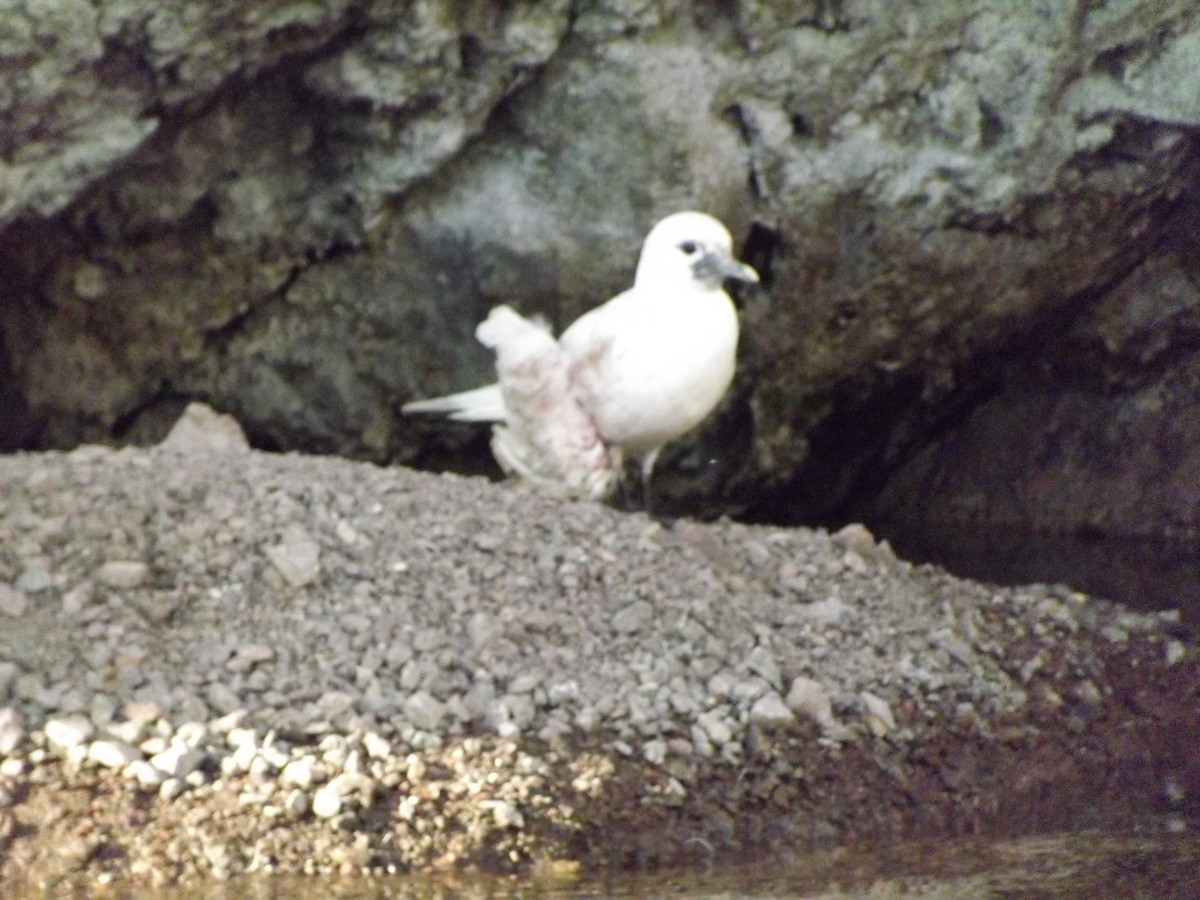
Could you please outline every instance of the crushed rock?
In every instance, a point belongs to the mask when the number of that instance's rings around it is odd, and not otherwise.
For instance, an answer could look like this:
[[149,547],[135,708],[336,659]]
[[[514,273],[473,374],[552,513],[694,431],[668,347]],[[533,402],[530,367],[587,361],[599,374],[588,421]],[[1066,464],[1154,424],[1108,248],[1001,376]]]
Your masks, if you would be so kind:
[[[443,867],[468,862],[502,869],[588,855],[586,809],[633,801],[685,816],[753,766],[758,802],[799,809],[805,771],[886,752],[906,765],[925,752],[932,735],[965,734],[975,743],[1013,743],[1013,723],[1041,722],[1051,714],[1085,729],[1113,704],[1112,659],[1145,659],[1184,678],[1196,671],[1195,644],[1181,641],[1171,615],[1139,615],[1055,586],[996,589],[902,561],[860,525],[837,532],[680,522],[670,526],[596,505],[544,497],[522,486],[347,462],[175,442],[146,450],[85,447],[72,452],[0,457],[0,668],[0,715],[6,758],[0,787],[32,804],[51,786],[85,785],[96,799],[149,794],[159,819],[187,825],[178,833],[103,834],[99,844],[122,846],[116,857],[91,845],[70,857],[72,871],[88,871],[117,857],[122,874],[168,881],[265,869],[317,871]],[[210,818],[244,823],[223,842]],[[811,834],[848,833],[834,814]],[[709,815],[704,827],[718,834],[740,826]]]

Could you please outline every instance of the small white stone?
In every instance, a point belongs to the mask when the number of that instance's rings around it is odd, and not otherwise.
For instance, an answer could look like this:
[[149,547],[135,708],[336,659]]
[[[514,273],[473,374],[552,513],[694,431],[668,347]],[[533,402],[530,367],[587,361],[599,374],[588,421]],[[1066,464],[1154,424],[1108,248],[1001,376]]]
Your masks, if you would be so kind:
[[375,732],[367,732],[363,737],[363,746],[370,758],[377,760],[386,760],[391,754],[392,750],[391,743],[385,738]]
[[5,583],[0,582],[0,614],[15,618],[23,616],[28,608],[28,599],[23,592]]
[[25,774],[26,768],[26,761],[17,757],[8,757],[0,761],[0,777],[9,778],[16,778]]
[[237,727],[229,730],[226,736],[226,741],[230,747],[239,748],[246,746],[257,748],[259,743],[257,733],[254,728],[246,727]]
[[141,723],[130,721],[115,723],[110,723],[103,728],[110,736],[124,743],[132,745],[140,744],[147,736],[145,726]]
[[194,721],[181,724],[176,730],[171,740],[173,744],[180,744],[190,747],[197,747],[202,745],[206,738],[206,728],[203,723]]
[[94,594],[94,587],[91,581],[84,581],[64,594],[62,598],[62,611],[65,617],[71,618],[78,616],[91,601]]
[[96,740],[90,746],[88,752],[88,759],[106,768],[117,769],[123,769],[134,761],[142,759],[141,752],[134,746],[119,740]]
[[343,805],[343,798],[327,785],[316,792],[313,796],[311,803],[312,812],[316,817],[325,819],[332,818],[341,812]]
[[496,826],[503,828],[523,828],[525,823],[522,813],[510,802],[503,800],[489,800],[481,802],[481,807],[491,810]]
[[765,728],[779,728],[789,726],[795,722],[795,714],[785,703],[782,697],[774,691],[769,691],[755,701],[750,711],[749,720],[752,724]]
[[169,800],[179,796],[186,791],[188,785],[183,779],[177,778],[168,778],[160,784],[159,792],[160,796]]
[[138,745],[140,750],[148,757],[152,757],[163,752],[171,745],[167,738],[160,735],[154,735],[147,738]]
[[335,533],[342,542],[348,545],[352,545],[358,542],[359,538],[359,533],[346,521],[340,518],[335,526]]
[[327,773],[323,766],[318,765],[311,757],[302,757],[287,763],[280,772],[279,779],[281,784],[307,790],[317,783],[325,780]]
[[353,798],[364,808],[369,807],[373,801],[375,786],[374,780],[365,774],[344,772],[331,779],[321,790],[328,790],[334,792],[341,798]]
[[732,729],[727,722],[719,713],[705,713],[700,716],[697,721],[711,743],[718,746],[723,745],[731,740],[733,735]]
[[1166,644],[1165,653],[1165,661],[1168,666],[1174,666],[1186,656],[1186,648],[1182,642],[1177,640],[1172,640]]
[[46,722],[43,730],[50,745],[60,751],[66,751],[83,744],[95,733],[95,727],[89,719],[82,715],[72,715],[64,717],[51,719]]
[[162,710],[158,703],[150,701],[130,701],[124,704],[123,713],[127,720],[145,725],[155,722],[163,716]]
[[259,748],[259,757],[275,771],[279,771],[288,764],[291,759],[291,755],[281,748],[273,745],[265,745]]
[[38,562],[27,566],[17,579],[13,586],[18,593],[32,594],[39,593],[50,588],[53,583],[51,573],[45,564]]
[[665,762],[667,751],[667,746],[666,742],[660,739],[655,739],[646,742],[643,747],[643,757],[648,762],[656,766],[661,766]]
[[16,709],[9,707],[0,708],[0,757],[9,756],[25,739],[26,733],[22,716]]
[[797,714],[809,718],[824,728],[834,722],[831,699],[823,686],[813,679],[801,676],[794,679],[785,701],[788,707]]
[[248,711],[244,708],[239,708],[225,715],[213,720],[208,723],[208,730],[214,734],[228,734],[241,726],[243,721],[248,717]]
[[889,705],[882,699],[868,691],[862,691],[858,696],[864,707],[866,723],[876,737],[881,737],[896,729],[896,723]]
[[320,545],[301,529],[291,529],[279,544],[266,548],[265,553],[269,561],[289,585],[295,588],[302,587],[315,581],[320,573]]
[[534,672],[525,672],[514,678],[510,685],[508,690],[510,694],[527,694],[533,691],[541,683],[542,677],[540,673]]
[[158,788],[165,780],[166,776],[149,762],[142,760],[134,760],[126,769],[124,774],[128,777],[135,779],[143,788]]
[[97,575],[100,582],[111,588],[118,589],[131,589],[139,587],[146,583],[149,577],[149,567],[145,562],[126,560],[110,560],[102,565]]
[[779,687],[781,683],[781,675],[779,667],[773,653],[766,646],[758,645],[748,654],[745,664],[749,670],[759,675],[773,687]]
[[168,777],[175,778],[185,778],[200,767],[206,759],[208,754],[199,748],[190,748],[181,744],[172,744],[161,752],[154,755],[149,761],[154,768]]

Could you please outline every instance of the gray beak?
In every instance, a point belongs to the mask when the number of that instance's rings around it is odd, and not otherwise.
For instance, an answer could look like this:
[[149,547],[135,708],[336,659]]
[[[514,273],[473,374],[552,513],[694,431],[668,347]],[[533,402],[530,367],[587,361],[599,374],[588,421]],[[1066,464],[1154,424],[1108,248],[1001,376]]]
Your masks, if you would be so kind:
[[752,283],[757,283],[761,280],[755,269],[723,253],[715,251],[709,251],[694,264],[694,272],[700,280],[710,284],[717,284],[726,278]]

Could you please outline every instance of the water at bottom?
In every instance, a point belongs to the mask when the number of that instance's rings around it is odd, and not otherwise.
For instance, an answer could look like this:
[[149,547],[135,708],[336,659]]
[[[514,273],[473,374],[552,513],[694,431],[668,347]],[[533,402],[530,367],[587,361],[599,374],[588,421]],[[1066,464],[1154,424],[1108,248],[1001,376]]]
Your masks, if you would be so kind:
[[[777,858],[718,867],[642,874],[627,872],[572,878],[547,876],[501,878],[472,873],[419,876],[304,878],[257,873],[205,888],[170,892],[170,896],[190,900],[318,900],[455,900],[459,898],[573,900],[588,898],[712,898],[716,900],[750,900],[754,898],[969,898],[1153,898],[1157,900],[1200,898],[1200,833],[1191,828],[1172,834],[1159,830],[1126,835],[1087,831],[1003,840],[961,839],[815,852],[784,861]],[[105,896],[149,896],[144,892],[125,893],[118,887]]]

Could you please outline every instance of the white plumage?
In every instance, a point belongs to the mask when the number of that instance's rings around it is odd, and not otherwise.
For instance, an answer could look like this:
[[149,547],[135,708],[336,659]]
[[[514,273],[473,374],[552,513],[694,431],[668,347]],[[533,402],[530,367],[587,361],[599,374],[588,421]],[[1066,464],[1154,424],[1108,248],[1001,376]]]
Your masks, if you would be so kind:
[[543,323],[524,319],[507,306],[496,307],[476,331],[479,341],[496,351],[499,383],[450,396],[405,404],[404,413],[440,413],[459,421],[495,421],[492,450],[504,469],[559,493],[600,498],[610,493],[618,480],[623,458],[639,459],[647,480],[660,448],[698,425],[721,400],[734,374],[738,336],[737,312],[721,284],[727,277],[756,283],[757,272],[733,258],[731,236],[719,221],[701,212],[682,212],[663,219],[651,230],[643,245],[633,287],[580,317],[555,341]]

